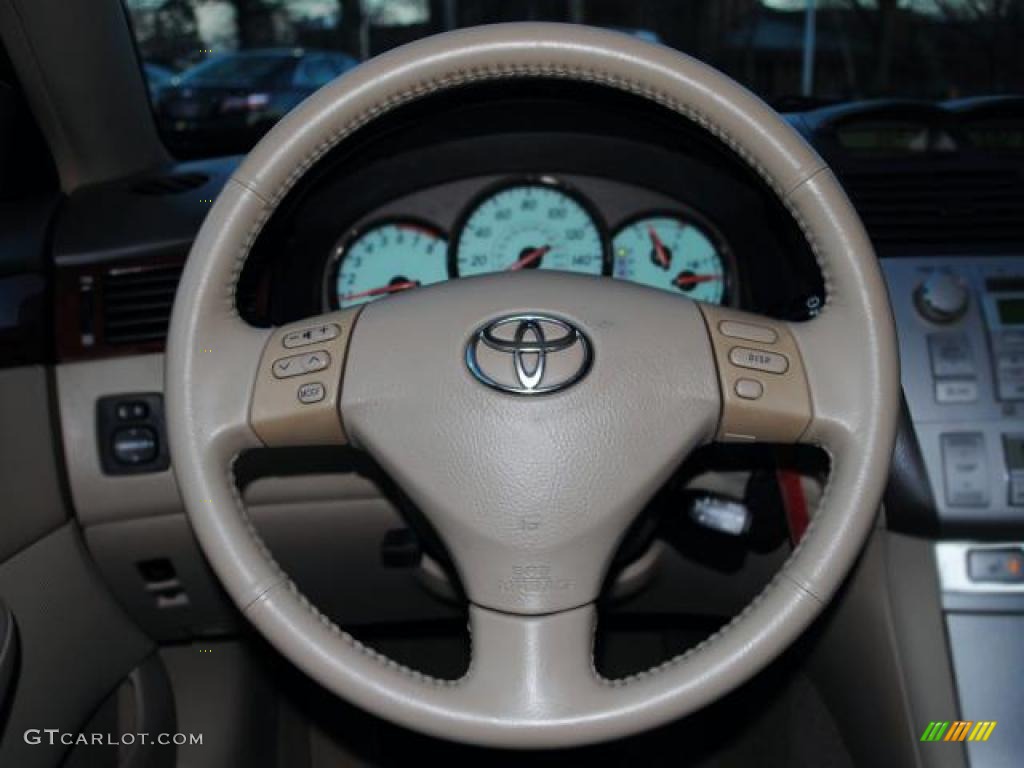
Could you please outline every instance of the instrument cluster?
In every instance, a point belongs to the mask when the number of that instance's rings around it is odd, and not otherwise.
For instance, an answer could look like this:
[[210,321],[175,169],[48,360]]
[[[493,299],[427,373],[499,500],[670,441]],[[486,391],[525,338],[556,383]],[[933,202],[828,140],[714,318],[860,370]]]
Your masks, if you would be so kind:
[[659,207],[633,212],[610,222],[596,203],[563,179],[543,176],[503,179],[489,185],[467,200],[449,231],[435,221],[398,210],[366,219],[351,230],[334,246],[326,272],[325,298],[330,309],[351,307],[441,281],[483,274],[530,269],[569,271],[631,281],[696,300],[718,304],[733,303],[737,294],[737,278],[729,245],[709,220],[689,207],[665,201]]

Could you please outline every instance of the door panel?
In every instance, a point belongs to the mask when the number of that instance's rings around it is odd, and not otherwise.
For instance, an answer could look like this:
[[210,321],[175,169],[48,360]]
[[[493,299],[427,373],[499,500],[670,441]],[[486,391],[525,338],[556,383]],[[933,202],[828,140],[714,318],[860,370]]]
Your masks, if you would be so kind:
[[54,434],[55,424],[49,413],[49,390],[46,369],[40,366],[0,369],[0,490],[0,563],[66,522],[68,517],[62,498]]
[[154,650],[153,643],[133,623],[113,599],[89,557],[76,524],[69,521],[59,481],[48,378],[43,367],[0,370],[0,598],[15,616],[19,646],[7,688],[9,699],[0,732],[0,766],[56,766],[69,748],[59,743],[28,744],[24,731],[49,728],[77,734],[101,704]]

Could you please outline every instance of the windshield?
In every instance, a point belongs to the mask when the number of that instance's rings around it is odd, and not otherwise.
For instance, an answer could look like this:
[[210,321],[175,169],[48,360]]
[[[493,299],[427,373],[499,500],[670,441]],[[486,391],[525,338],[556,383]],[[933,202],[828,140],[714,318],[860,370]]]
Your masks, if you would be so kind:
[[[780,109],[796,109],[869,98],[950,99],[1024,91],[1024,58],[1019,49],[1024,33],[1024,0],[633,0],[125,0],[162,135],[180,155],[247,150],[274,122],[314,90],[362,60],[406,42],[449,29],[503,21],[539,20],[581,23],[612,29],[685,51],[730,74]],[[237,92],[220,99],[189,86],[223,86]]]
[[259,85],[277,79],[282,75],[291,71],[296,63],[293,57],[277,56],[249,55],[241,56],[233,55],[210,59],[188,69],[176,78],[178,83],[199,86],[230,86],[243,87],[247,85]]

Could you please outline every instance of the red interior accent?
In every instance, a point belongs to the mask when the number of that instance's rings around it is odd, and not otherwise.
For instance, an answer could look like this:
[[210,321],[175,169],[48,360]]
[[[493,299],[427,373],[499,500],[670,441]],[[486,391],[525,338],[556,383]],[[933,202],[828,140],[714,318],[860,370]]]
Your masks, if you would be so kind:
[[809,521],[807,502],[802,485],[800,474],[791,470],[779,468],[776,473],[784,506],[792,544],[797,544],[802,538],[807,528]]

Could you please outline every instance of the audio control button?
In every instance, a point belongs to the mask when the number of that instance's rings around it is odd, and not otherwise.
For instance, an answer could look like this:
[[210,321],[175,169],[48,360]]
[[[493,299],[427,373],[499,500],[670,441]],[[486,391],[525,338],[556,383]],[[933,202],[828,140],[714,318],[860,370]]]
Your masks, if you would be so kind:
[[322,370],[330,366],[330,356],[326,351],[321,350],[297,355],[278,359],[273,362],[272,370],[274,377],[281,379],[297,376]]
[[290,332],[283,337],[282,342],[283,346],[288,349],[324,342],[337,337],[340,332],[339,326],[331,323],[310,327]]

